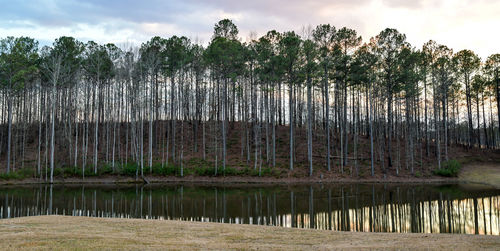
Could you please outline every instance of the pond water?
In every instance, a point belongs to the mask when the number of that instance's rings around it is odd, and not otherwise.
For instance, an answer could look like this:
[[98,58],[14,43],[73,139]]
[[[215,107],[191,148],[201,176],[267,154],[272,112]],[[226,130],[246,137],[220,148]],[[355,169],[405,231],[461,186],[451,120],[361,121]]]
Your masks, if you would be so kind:
[[227,185],[223,186],[182,184],[174,185],[132,185],[124,186],[56,185],[44,185],[13,187],[0,187],[0,218],[53,214],[98,217],[160,219],[247,224],[272,225],[288,227],[326,229],[348,231],[393,232],[452,233],[500,235],[500,190],[481,187],[470,187],[459,185],[404,185],[384,184],[312,185]]

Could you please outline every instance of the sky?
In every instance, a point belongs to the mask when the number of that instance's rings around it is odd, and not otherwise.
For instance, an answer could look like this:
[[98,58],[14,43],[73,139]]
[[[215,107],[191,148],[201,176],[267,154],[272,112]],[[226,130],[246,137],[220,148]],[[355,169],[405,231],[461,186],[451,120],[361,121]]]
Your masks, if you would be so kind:
[[395,28],[406,35],[408,40],[415,48],[421,48],[422,44],[431,39],[452,48],[455,52],[464,49],[471,49],[484,59],[494,53],[500,53],[500,0],[319,0],[315,1],[295,0],[167,0],[49,0],[31,1],[27,0],[0,0],[0,38],[11,36],[27,36],[37,39],[41,45],[49,45],[59,36],[72,36],[84,42],[91,40],[101,43],[111,42],[123,47],[130,45],[139,45],[154,36],[168,37],[174,35],[188,36],[192,41],[207,44],[212,34],[214,24],[221,19],[229,18],[239,27],[241,40],[246,41],[254,32],[259,36],[264,35],[268,30],[287,31],[294,30],[300,34],[304,27],[314,27],[319,24],[330,24],[338,28],[347,27],[355,30],[367,41],[386,28]]

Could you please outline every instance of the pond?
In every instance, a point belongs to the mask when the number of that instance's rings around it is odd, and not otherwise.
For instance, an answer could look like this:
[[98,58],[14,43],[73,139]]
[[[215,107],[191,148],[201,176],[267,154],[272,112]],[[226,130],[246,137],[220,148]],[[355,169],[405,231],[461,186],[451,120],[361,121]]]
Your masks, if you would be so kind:
[[211,185],[176,184],[174,185],[111,185],[101,186],[79,185],[44,185],[11,187],[11,186],[0,187],[0,218],[7,218],[49,214],[100,217],[159,219],[247,224],[271,225],[287,227],[308,228],[351,231],[390,232],[455,233],[500,235],[500,190],[483,187],[458,185],[400,185],[396,184],[292,185]]

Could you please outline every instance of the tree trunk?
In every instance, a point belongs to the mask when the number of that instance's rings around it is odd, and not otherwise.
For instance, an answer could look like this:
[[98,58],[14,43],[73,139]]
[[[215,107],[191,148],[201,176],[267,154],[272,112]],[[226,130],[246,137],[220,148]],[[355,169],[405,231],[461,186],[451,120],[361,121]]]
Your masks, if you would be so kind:
[[7,150],[7,173],[11,172],[10,171],[11,155],[12,128],[12,98],[9,93],[7,98],[8,106],[8,131]]
[[311,91],[312,85],[310,76],[308,76],[307,79],[307,99],[308,119],[307,124],[308,130],[308,137],[307,135],[308,143],[308,151],[309,171],[309,176],[312,176],[313,169],[312,162],[312,122],[311,115],[312,117],[311,104],[311,99],[312,99],[311,95]]
[[331,172],[330,159],[330,127],[329,129],[330,120],[329,109],[330,111],[329,100],[329,90],[328,75],[328,71],[325,65],[324,74],[324,89],[325,95],[324,93],[325,99],[325,122],[326,142],[326,152],[327,170]]

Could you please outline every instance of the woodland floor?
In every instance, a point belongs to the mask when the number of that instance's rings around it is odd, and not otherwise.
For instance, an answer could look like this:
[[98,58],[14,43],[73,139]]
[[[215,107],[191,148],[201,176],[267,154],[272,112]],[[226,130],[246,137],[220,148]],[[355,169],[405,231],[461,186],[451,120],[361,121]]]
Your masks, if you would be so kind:
[[368,249],[395,250],[405,249],[424,250],[497,250],[500,245],[500,237],[496,236],[450,234],[390,233],[342,232],[334,232],[326,230],[300,229],[268,226],[173,221],[134,219],[95,218],[64,216],[35,216],[0,220],[0,250],[205,250],[209,249],[224,250],[316,250],[349,249],[364,250]]

